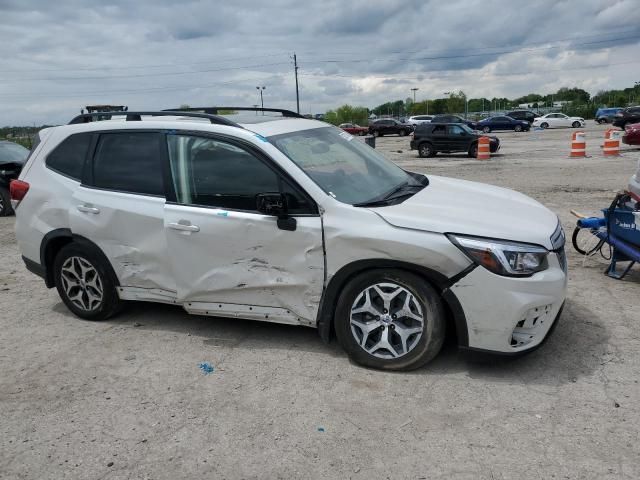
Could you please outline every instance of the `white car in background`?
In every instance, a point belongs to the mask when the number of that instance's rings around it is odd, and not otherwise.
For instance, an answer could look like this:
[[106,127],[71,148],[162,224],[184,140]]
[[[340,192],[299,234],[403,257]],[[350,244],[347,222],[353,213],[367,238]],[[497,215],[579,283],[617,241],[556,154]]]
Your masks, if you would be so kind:
[[407,119],[406,123],[412,124],[414,127],[420,124],[426,123],[430,123],[433,117],[434,116],[426,115],[420,115],[416,116],[412,116]]
[[585,126],[585,120],[580,117],[570,117],[561,113],[550,113],[537,118],[536,117],[532,124],[533,127],[548,128],[559,128],[564,127],[579,128]]

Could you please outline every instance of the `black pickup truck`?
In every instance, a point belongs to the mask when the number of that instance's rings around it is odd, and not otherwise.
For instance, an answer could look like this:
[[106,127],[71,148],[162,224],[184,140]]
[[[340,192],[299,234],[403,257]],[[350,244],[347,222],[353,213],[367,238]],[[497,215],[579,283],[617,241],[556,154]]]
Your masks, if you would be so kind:
[[9,215],[14,212],[10,201],[9,188],[9,184],[11,180],[17,178],[24,165],[29,154],[29,150],[15,143],[7,141],[0,141],[0,217]]
[[[456,123],[425,123],[417,126],[410,142],[410,149],[417,150],[420,157],[433,157],[439,152],[445,153],[460,152],[466,152],[471,157],[476,157],[478,138],[483,135],[479,132],[473,130],[464,124]],[[497,152],[500,147],[500,142],[498,138],[493,136],[488,136],[490,139],[490,149],[491,153]]]

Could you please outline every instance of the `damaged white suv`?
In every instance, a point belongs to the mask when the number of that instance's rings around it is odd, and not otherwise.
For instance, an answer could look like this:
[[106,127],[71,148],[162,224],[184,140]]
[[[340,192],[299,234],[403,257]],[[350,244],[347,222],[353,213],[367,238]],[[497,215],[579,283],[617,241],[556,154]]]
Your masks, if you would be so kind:
[[249,114],[247,122],[235,123],[227,117],[191,112],[121,112],[102,122],[85,113],[66,125],[40,131],[40,142],[10,190],[17,215],[16,234],[27,269],[43,277],[48,287],[56,287],[66,306],[81,319],[102,320],[114,315],[127,299],[178,304],[189,313],[277,322],[318,328],[325,342],[334,334],[352,359],[364,365],[390,370],[411,369],[425,364],[439,352],[448,326],[462,348],[513,354],[533,349],[545,339],[563,308],[567,279],[563,232],[556,215],[536,201],[513,191],[477,183],[406,172],[354,137],[334,127],[281,110],[279,116]]

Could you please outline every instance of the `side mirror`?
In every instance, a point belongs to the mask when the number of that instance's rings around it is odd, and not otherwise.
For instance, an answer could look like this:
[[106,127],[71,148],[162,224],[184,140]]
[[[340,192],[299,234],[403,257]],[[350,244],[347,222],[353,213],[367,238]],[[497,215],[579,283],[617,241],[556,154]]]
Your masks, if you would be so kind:
[[287,215],[287,199],[282,193],[261,193],[256,195],[256,207],[259,212],[266,215],[282,217]]
[[288,216],[288,206],[287,197],[281,193],[261,193],[256,195],[256,207],[259,212],[263,214],[277,217],[277,227],[282,230],[295,231],[297,226],[296,218]]

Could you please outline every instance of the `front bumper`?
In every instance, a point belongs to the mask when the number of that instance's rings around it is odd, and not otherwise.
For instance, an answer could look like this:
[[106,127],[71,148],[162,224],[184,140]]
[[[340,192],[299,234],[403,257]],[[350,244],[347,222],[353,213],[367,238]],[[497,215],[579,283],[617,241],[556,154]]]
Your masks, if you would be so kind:
[[480,350],[506,354],[514,354],[526,352],[539,346],[545,339],[560,313],[566,297],[567,277],[558,254],[552,252],[549,256],[549,269],[527,278],[504,277],[492,273],[482,267],[478,267],[449,288],[456,297],[466,318],[468,338],[468,344],[463,346],[473,350]]

